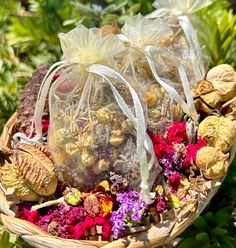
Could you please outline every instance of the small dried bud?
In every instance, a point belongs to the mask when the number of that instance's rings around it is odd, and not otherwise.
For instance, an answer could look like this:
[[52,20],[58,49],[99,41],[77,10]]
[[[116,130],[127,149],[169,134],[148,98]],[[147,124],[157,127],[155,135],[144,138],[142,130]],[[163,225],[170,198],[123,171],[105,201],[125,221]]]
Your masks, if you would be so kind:
[[125,139],[125,137],[122,133],[122,131],[118,129],[119,130],[114,130],[111,132],[112,134],[109,140],[110,144],[114,146],[118,146],[124,143]]
[[74,157],[78,156],[80,150],[79,149],[79,148],[76,143],[69,142],[71,143],[67,143],[65,146],[66,153],[67,153],[72,156]]
[[122,130],[125,132],[131,132],[134,128],[134,126],[132,122],[130,121],[132,120],[127,119],[123,121],[121,125],[122,126]]
[[81,200],[81,193],[78,189],[72,188],[68,190],[67,190],[63,193],[64,197],[64,201],[65,200],[67,204],[74,206],[76,206],[80,204]]
[[109,168],[109,161],[102,159],[100,161],[99,159],[98,166],[99,171],[107,171]]
[[109,109],[104,107],[104,108],[99,109],[96,113],[96,115],[98,122],[103,124],[107,124],[111,122],[113,118],[113,116],[110,110]]
[[85,150],[82,152],[81,159],[82,162],[85,166],[90,167],[95,164],[96,160],[97,160],[97,156],[93,153],[91,151]]
[[153,92],[147,91],[149,92],[145,92],[144,97],[145,100],[147,104],[148,108],[152,108],[156,106],[154,105],[156,105],[158,100],[156,94]]

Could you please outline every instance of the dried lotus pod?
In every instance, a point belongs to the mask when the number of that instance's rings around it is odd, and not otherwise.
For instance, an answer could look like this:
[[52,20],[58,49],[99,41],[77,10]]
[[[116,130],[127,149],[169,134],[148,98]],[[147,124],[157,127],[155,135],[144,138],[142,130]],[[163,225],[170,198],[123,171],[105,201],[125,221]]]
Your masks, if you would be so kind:
[[15,188],[15,193],[21,200],[28,201],[37,201],[40,197],[45,196],[50,196],[55,192],[58,182],[54,166],[50,159],[41,151],[35,147],[30,145],[22,144],[18,144],[18,150],[13,150],[8,162],[7,160],[4,165],[0,169],[0,173],[1,183],[7,188]]
[[225,176],[226,173],[229,165],[229,153],[225,154],[220,151],[217,148],[213,147],[207,146],[202,148],[197,152],[196,159],[196,165],[202,172],[204,176],[208,179],[219,179]]
[[208,114],[212,113],[215,109],[219,107],[221,102],[221,97],[218,92],[214,87],[212,83],[206,80],[203,80],[199,82],[193,90],[193,92],[192,92],[195,103],[196,108],[198,112],[203,112]]
[[234,140],[235,134],[235,130],[234,123],[230,120],[224,117],[220,116],[210,116],[206,118],[199,124],[198,135],[198,136],[202,137],[208,144],[209,145],[216,148],[220,151],[224,153],[228,152],[231,147]]
[[229,65],[225,64],[223,64],[215,67],[210,70],[207,74],[206,79],[210,81],[213,85],[214,87],[219,93],[221,97],[221,101],[224,102],[229,100],[235,96],[236,96],[236,75],[233,67]]

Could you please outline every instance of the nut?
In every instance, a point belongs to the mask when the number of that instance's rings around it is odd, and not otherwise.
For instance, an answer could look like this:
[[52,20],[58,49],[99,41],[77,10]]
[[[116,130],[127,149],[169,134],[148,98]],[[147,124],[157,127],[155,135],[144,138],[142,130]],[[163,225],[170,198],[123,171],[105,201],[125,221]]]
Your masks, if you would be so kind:
[[229,153],[225,154],[213,147],[208,146],[202,148],[197,152],[196,159],[196,166],[201,169],[202,172],[205,177],[209,179],[219,179],[223,177],[225,175],[229,165],[228,157],[229,159]]
[[234,123],[230,120],[224,117],[216,116],[210,116],[206,118],[199,124],[198,135],[198,136],[202,137],[208,144],[209,145],[216,148],[224,153],[228,152],[232,145],[234,140],[235,134],[235,130]]
[[222,64],[215,67],[210,70],[207,74],[206,79],[210,81],[213,85],[214,87],[219,93],[221,97],[221,101],[224,102],[229,100],[235,96],[236,96],[236,77],[234,69],[232,66],[226,64]]

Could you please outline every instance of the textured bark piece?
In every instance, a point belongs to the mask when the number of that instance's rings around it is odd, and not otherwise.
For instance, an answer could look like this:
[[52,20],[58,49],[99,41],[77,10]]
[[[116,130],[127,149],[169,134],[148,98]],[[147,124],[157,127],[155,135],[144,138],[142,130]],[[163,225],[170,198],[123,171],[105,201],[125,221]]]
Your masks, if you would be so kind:
[[40,196],[47,196],[51,195],[55,192],[57,185],[57,177],[55,172],[55,168],[53,164],[49,158],[41,151],[35,147],[30,145],[22,144],[18,144],[18,150],[13,150],[9,158],[0,170],[0,175],[1,181],[6,188],[15,188],[15,193],[21,200],[28,201],[35,201],[39,200]]
[[[20,97],[20,103],[18,108],[17,109],[17,118],[16,127],[17,131],[25,133],[29,133],[30,132],[31,122],[34,114],[35,106],[39,90],[44,77],[46,74],[48,70],[49,66],[47,65],[42,65],[38,67],[38,69],[33,73],[32,77],[26,85],[23,91],[21,92]],[[49,115],[48,104],[48,98],[46,101],[45,110],[44,108],[45,115]]]

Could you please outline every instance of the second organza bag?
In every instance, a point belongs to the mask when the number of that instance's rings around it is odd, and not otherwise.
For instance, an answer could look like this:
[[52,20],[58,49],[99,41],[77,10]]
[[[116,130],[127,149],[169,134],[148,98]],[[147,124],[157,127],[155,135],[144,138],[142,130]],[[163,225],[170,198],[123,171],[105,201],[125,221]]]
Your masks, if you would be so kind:
[[154,156],[151,143],[146,133],[145,113],[138,95],[125,78],[115,71],[115,58],[126,50],[122,42],[113,33],[103,37],[99,28],[88,29],[84,27],[79,27],[66,34],[60,34],[59,36],[64,56],[64,61],[56,63],[46,77],[40,92],[36,108],[35,116],[36,138],[41,136],[41,119],[45,93],[47,92],[53,78],[57,78],[52,84],[49,95],[50,117],[50,126],[48,142],[54,161],[57,166],[59,180],[63,182],[67,181],[73,186],[85,191],[90,190],[101,180],[109,178],[111,173],[116,173],[125,177],[132,188],[139,191],[146,202],[150,202],[149,190],[160,170]]

